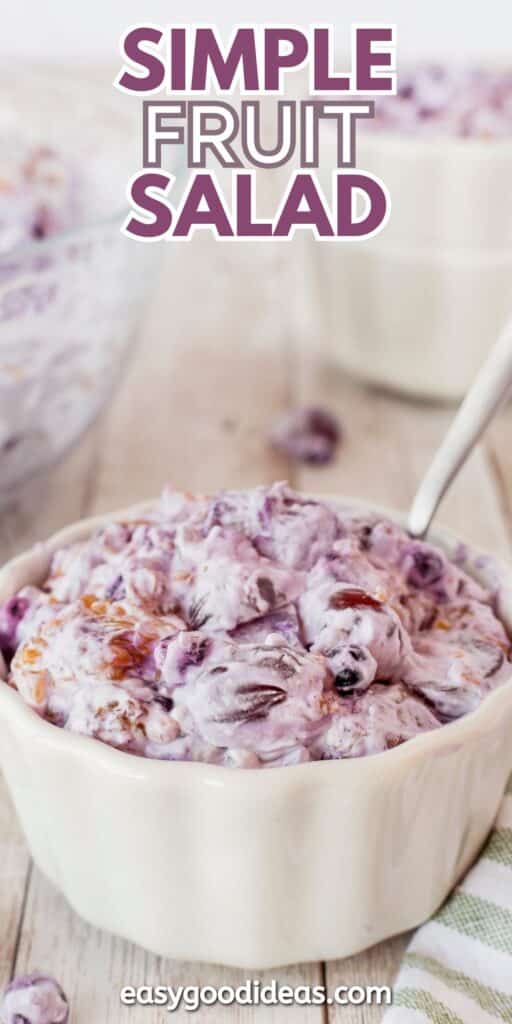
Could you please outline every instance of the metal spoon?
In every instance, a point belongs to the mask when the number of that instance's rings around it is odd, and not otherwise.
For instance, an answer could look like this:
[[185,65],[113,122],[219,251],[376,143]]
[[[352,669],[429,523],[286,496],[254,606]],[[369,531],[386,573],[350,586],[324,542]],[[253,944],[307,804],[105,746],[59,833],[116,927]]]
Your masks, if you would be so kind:
[[512,319],[507,322],[459,409],[450,427],[420,485],[413,501],[408,520],[408,529],[411,536],[421,539],[426,535],[439,504],[476,443],[485,430],[512,385]]

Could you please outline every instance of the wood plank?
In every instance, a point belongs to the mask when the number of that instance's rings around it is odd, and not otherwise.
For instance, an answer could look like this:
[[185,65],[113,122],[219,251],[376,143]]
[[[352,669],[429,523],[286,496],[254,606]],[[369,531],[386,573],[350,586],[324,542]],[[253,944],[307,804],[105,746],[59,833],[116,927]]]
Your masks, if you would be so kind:
[[[179,488],[204,491],[227,486],[245,486],[274,479],[281,466],[264,441],[267,428],[276,411],[288,401],[288,356],[281,343],[286,312],[282,307],[279,280],[279,263],[283,255],[266,245],[222,246],[207,238],[167,249],[159,294],[154,304],[142,344],[112,412],[104,442],[101,464],[92,505],[99,512],[158,494],[169,480]],[[198,283],[192,291],[186,283],[192,276]]]
[[30,865],[29,855],[9,797],[3,780],[0,776],[0,852],[1,874],[0,897],[0,992],[10,979],[18,941],[22,912]]
[[[124,1007],[120,1001],[120,990],[126,985],[154,985],[185,986],[190,985],[239,986],[249,977],[259,977],[264,985],[276,976],[281,984],[321,984],[320,966],[294,967],[252,974],[242,970],[233,970],[205,964],[188,964],[162,960],[131,944],[90,928],[69,909],[62,898],[48,882],[35,872],[27,903],[27,909],[17,962],[17,972],[29,971],[36,965],[57,977],[67,993],[72,1007],[73,1021],[77,1024],[99,1021],[111,1024],[161,1024],[166,1012],[159,1007]],[[219,1024],[229,1015],[234,1024],[248,1024],[257,1020],[259,1024],[272,1024],[285,1018],[311,1024],[320,1024],[323,1012],[317,1007],[234,1007],[227,1009],[220,1007],[206,1007],[193,1015],[194,1019]],[[171,1016],[177,1022],[191,1021],[191,1013],[182,1007]]]
[[[332,998],[337,986],[392,986],[404,950],[410,936],[404,935],[382,943],[365,952],[338,962],[334,962],[326,964],[326,974],[328,990]],[[328,1019],[331,1024],[377,1024],[381,1021],[386,1005],[350,1006],[342,1006],[335,1003],[328,1007]]]

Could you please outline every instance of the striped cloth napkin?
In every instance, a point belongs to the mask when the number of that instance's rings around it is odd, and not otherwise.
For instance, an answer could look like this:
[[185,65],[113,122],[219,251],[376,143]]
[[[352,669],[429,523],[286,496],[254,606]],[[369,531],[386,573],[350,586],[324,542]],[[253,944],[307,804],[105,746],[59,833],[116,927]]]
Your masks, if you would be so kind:
[[417,931],[406,951],[394,988],[393,1006],[384,1015],[383,1024],[495,1024],[503,1021],[512,1023],[512,780],[508,786],[493,832],[478,861],[437,914]]

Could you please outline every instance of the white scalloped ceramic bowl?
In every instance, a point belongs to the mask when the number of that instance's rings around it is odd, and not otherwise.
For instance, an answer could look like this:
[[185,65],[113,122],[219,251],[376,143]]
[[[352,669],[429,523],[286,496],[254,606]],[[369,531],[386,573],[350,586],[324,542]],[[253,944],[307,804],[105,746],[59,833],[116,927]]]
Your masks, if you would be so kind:
[[[377,174],[387,184],[391,197],[391,214],[387,225],[377,237],[349,245],[342,242],[310,246],[311,255],[317,265],[318,301],[325,314],[325,329],[334,357],[351,372],[375,384],[429,398],[451,400],[462,397],[511,311],[510,284],[512,277],[512,141],[403,136],[367,131],[358,138],[357,167]],[[325,126],[321,136],[321,182],[329,195],[331,170],[336,164],[335,137],[331,127]]]
[[[510,199],[510,180],[512,172],[512,139],[483,140],[478,138],[432,137],[425,138],[373,131],[369,129],[358,137],[357,165],[380,176],[389,188],[392,199],[392,214],[385,230],[386,244],[400,244],[417,247],[439,246],[443,249],[459,249],[481,251],[512,250],[512,203]],[[322,137],[322,154],[327,160],[329,143],[325,131]]]
[[423,398],[445,401],[459,400],[466,393],[498,335],[512,314],[512,253],[476,253],[463,250],[442,252],[438,249],[417,249],[385,245],[385,231],[381,239],[352,245],[311,243],[316,247],[309,252],[315,268],[315,282],[325,338],[325,347],[332,361],[353,375],[373,385]]
[[[84,919],[167,957],[222,963],[256,969],[293,962],[344,957],[418,924],[431,915],[471,863],[490,830],[512,767],[512,685],[493,692],[475,713],[385,753],[365,758],[252,771],[201,764],[147,760],[109,748],[93,739],[72,734],[40,719],[9,686],[0,684],[0,761],[35,861]],[[9,597],[23,584],[42,581],[52,552],[62,544],[88,535],[101,519],[80,522],[6,565],[0,573],[0,601]],[[512,572],[507,571],[501,591],[500,614],[512,626]],[[454,539],[435,537],[446,549],[453,550]]]

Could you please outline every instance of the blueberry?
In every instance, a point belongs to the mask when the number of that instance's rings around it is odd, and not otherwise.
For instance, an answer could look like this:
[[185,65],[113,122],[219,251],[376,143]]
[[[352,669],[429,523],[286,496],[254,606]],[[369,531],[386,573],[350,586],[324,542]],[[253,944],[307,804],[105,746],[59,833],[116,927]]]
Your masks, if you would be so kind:
[[170,712],[174,706],[174,702],[172,698],[162,695],[157,695],[154,701],[161,705],[161,706],[166,712]]
[[29,605],[28,599],[24,597],[20,597],[15,595],[4,604],[0,609],[0,649],[7,661],[10,661],[16,649],[16,636],[18,626],[28,609]]
[[336,674],[334,681],[334,685],[339,694],[343,696],[351,695],[361,680],[361,674],[357,669],[347,668]]
[[341,436],[341,428],[336,418],[326,410],[314,407],[294,409],[278,421],[271,432],[270,439],[272,446],[290,459],[308,464],[325,464],[332,460]]
[[444,562],[442,556],[429,548],[422,546],[410,548],[408,553],[411,559],[411,563],[407,573],[407,583],[419,589],[426,588],[438,582],[442,578],[444,571]]
[[46,234],[45,228],[41,223],[35,222],[32,227],[32,237],[39,240],[45,238]]
[[60,985],[51,977],[38,974],[33,974],[17,977],[10,983],[5,991],[3,1000],[0,1006],[0,1020],[6,1024],[68,1024],[69,1016],[69,1007],[67,998]]
[[15,449],[20,443],[23,439],[21,435],[11,435],[2,443],[1,448],[2,452],[7,453]]
[[368,551],[371,546],[371,538],[373,527],[367,524],[361,528],[359,538],[359,546],[362,551]]

